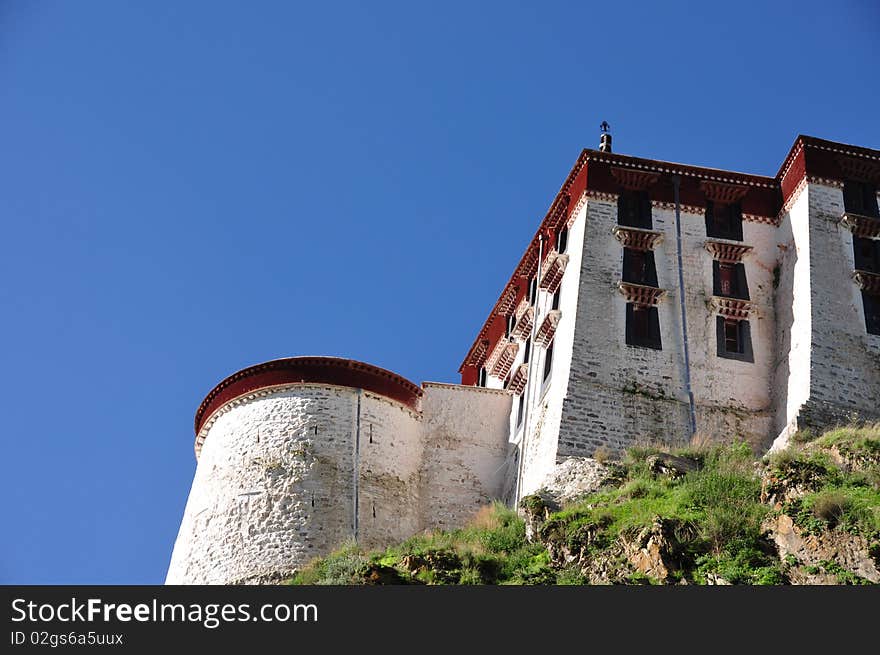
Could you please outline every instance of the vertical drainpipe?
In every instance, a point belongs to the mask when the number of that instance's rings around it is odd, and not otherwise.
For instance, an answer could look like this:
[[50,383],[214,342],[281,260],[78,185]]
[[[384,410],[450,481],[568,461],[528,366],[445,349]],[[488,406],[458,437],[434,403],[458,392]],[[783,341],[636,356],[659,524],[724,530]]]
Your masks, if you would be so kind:
[[358,543],[359,531],[358,515],[359,511],[359,447],[361,427],[361,401],[363,390],[359,388],[357,394],[356,421],[356,429],[354,449],[353,484],[353,534],[355,543]]
[[528,435],[528,424],[531,393],[533,386],[533,376],[532,371],[536,360],[535,353],[536,346],[535,339],[538,322],[538,300],[540,296],[541,271],[544,234],[539,232],[538,254],[535,289],[535,297],[533,302],[534,316],[530,336],[530,358],[528,363],[526,388],[524,392],[525,396],[524,405],[523,432],[520,444],[520,452],[514,499],[514,510],[519,506],[524,461],[526,449],[525,448]]
[[677,250],[677,259],[680,313],[682,329],[685,375],[684,374],[686,391],[688,396],[689,408],[690,435],[692,438],[696,431],[696,422],[694,396],[692,391],[689,355],[689,346],[687,329],[686,306],[683,273],[682,239],[681,232],[679,188],[680,190],[680,175],[674,175],[672,179],[674,188],[675,217]]

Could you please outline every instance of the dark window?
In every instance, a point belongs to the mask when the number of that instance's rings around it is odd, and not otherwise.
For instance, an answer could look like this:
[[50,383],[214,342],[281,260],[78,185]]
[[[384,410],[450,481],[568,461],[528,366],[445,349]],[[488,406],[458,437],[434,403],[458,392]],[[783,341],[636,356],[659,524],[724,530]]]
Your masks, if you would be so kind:
[[642,251],[629,248],[624,248],[623,265],[623,281],[643,285],[657,287],[657,276],[653,251]]
[[724,204],[708,201],[706,211],[706,226],[707,236],[711,238],[718,238],[741,241],[743,237],[742,228],[742,213],[739,203]]
[[487,372],[485,367],[481,367],[479,371],[477,385],[481,387],[485,387],[487,383]]
[[545,353],[544,368],[543,377],[543,381],[546,381],[549,377],[552,369],[553,351],[553,341],[547,348]]
[[750,333],[750,325],[748,321],[737,321],[717,315],[716,320],[717,342],[717,353],[719,357],[749,362],[754,362]]
[[527,298],[529,303],[534,303],[536,297],[537,289],[537,277],[532,277],[529,281]]
[[556,246],[557,252],[562,253],[566,252],[567,247],[568,231],[567,227],[563,227],[559,231],[557,235]]
[[516,318],[514,314],[510,314],[512,315],[507,316],[506,320],[505,337],[509,337],[514,327],[516,322]]
[[618,225],[647,229],[652,229],[652,219],[651,202],[649,197],[647,191],[623,191],[619,194],[618,201]]
[[524,350],[523,363],[527,364],[529,362],[531,349],[531,342],[529,338],[525,343]]
[[749,294],[744,264],[740,263],[734,264],[727,264],[713,261],[713,295],[735,298],[745,300],[749,300]]
[[845,211],[875,217],[880,216],[880,212],[878,212],[877,193],[876,187],[868,183],[849,180],[844,182],[844,203]]
[[525,399],[524,394],[521,394],[519,398],[518,404],[516,424],[518,428],[522,424],[524,411],[524,401]]
[[637,306],[633,303],[626,303],[626,345],[662,350],[658,311],[656,307],[649,307]]
[[878,273],[880,273],[880,240],[874,240],[866,238],[862,238],[853,236],[854,260],[855,269]]
[[866,329],[869,334],[880,335],[880,295],[870,294],[863,290],[862,295],[866,324]]
[[552,310],[558,310],[559,308],[561,296],[561,284],[553,295],[552,302]]

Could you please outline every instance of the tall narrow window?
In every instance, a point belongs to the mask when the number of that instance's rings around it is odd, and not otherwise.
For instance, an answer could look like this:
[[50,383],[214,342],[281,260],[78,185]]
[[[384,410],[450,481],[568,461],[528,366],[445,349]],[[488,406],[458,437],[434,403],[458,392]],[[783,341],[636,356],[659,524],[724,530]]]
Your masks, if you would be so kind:
[[632,303],[626,303],[626,345],[662,350],[662,346],[659,323],[658,311],[656,307],[646,307]]
[[516,423],[517,427],[522,425],[524,410],[524,406],[525,394],[520,394],[518,404]]
[[754,362],[753,357],[749,322],[744,320],[734,320],[717,315],[716,320],[717,342],[717,353],[719,357],[749,362]]
[[876,273],[880,273],[880,240],[875,240],[853,236],[854,260],[855,269]]
[[564,226],[559,230],[557,235],[556,244],[556,249],[558,253],[563,253],[567,250],[568,228]]
[[506,320],[505,337],[509,337],[514,327],[516,322],[516,318],[514,314],[510,314],[512,315],[507,316]]
[[524,350],[523,363],[525,364],[529,363],[531,350],[531,341],[529,338],[525,343]]
[[648,286],[657,287],[657,275],[653,251],[643,251],[630,248],[624,248],[623,255],[623,281]]
[[866,327],[868,334],[880,335],[880,295],[871,294],[863,290],[862,293],[863,304],[865,315]]
[[652,217],[651,202],[647,191],[630,191],[624,190],[619,194],[618,201],[618,225],[647,229],[652,229]]
[[708,237],[742,241],[743,237],[742,226],[742,213],[739,203],[732,203],[728,204],[709,201],[706,208],[706,229]]
[[549,377],[552,369],[553,355],[553,350],[554,344],[552,341],[547,348],[545,354],[543,377],[543,381],[546,381]]
[[733,264],[721,263],[717,261],[713,261],[713,295],[735,298],[745,300],[749,300],[750,296],[746,279],[745,265],[741,263]]
[[851,180],[845,181],[843,190],[845,211],[875,217],[880,217],[880,211],[878,211],[877,190],[875,186],[867,183]]
[[481,387],[486,387],[487,383],[487,372],[485,367],[481,367],[479,371],[477,385]]
[[557,289],[555,293],[553,294],[551,310],[558,310],[560,305],[561,293],[562,289],[561,284]]

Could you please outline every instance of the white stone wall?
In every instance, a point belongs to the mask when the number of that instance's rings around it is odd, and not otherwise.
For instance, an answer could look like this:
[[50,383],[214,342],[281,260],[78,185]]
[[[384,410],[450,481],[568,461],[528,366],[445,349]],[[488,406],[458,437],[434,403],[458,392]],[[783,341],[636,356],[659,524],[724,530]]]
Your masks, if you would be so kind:
[[358,542],[366,547],[382,546],[406,539],[420,529],[419,473],[423,455],[423,446],[420,416],[408,407],[370,392],[362,392],[360,396],[360,436],[357,457],[360,471],[358,493]]
[[380,547],[401,541],[426,528],[460,528],[481,506],[501,497],[508,463],[508,419],[511,401],[508,392],[430,383],[426,385],[421,414],[400,403],[366,391],[326,385],[295,384],[264,390],[225,405],[207,424],[207,433],[165,582],[169,584],[214,584],[276,582],[289,577],[306,562],[354,539],[365,548]]
[[[779,259],[775,227],[767,224],[743,221],[743,243],[754,248],[743,260],[750,299],[755,308],[749,318],[753,355],[753,361],[749,362],[719,357],[717,353],[716,313],[706,306],[713,293],[712,257],[705,249],[706,237],[704,216],[689,215],[686,221],[684,247],[685,279],[691,366],[691,382],[696,402],[697,432],[720,440],[745,439],[757,450],[764,451],[775,435],[773,428],[774,417],[771,389],[776,362],[775,355],[776,330],[774,273]],[[674,212],[667,211],[669,224],[674,220]]]
[[[552,366],[548,380],[543,379],[546,357],[546,348],[533,348],[528,385],[523,393],[526,402],[522,424],[517,426],[519,396],[514,396],[509,422],[510,437],[519,449],[524,444],[524,456],[520,468],[519,498],[539,488],[547,473],[555,466],[563,402],[567,391],[572,358],[578,301],[586,219],[586,203],[575,216],[569,229],[567,251],[569,258],[561,284],[560,301],[560,318],[553,341]],[[552,307],[552,295],[541,290],[538,300],[537,326]],[[516,488],[516,479],[508,482],[508,498],[512,500],[510,492]],[[522,362],[523,348],[520,349],[515,366]]]
[[[654,211],[654,229],[664,233],[663,241],[654,250],[659,286],[669,290],[669,295],[658,307],[663,350],[628,347],[625,342],[625,300],[616,287],[622,276],[623,248],[611,231],[617,224],[617,201],[592,198],[587,202],[585,232],[571,370],[560,429],[558,457],[592,456],[599,447],[619,451],[638,439],[661,441],[686,433],[687,409],[679,362],[680,332],[677,307],[674,228],[666,213]],[[686,226],[703,225],[699,217],[688,217]]]
[[345,388],[300,385],[277,389],[225,407],[211,425],[198,464],[167,575],[167,584],[216,584],[276,581],[288,576],[309,559],[332,549],[353,535],[354,469],[352,429],[356,419],[357,391]]
[[508,456],[508,419],[512,398],[507,392],[476,387],[425,382],[422,402],[424,455],[421,472],[421,522],[424,529],[438,528],[447,529],[463,526],[480,507],[502,497],[504,482],[511,460]]
[[809,204],[809,257],[811,281],[810,294],[812,310],[809,397],[805,405],[799,408],[799,422],[807,427],[846,421],[856,417],[869,418],[880,417],[880,336],[867,334],[861,293],[850,277],[854,267],[852,233],[839,222],[844,210],[842,189],[820,184],[808,184],[806,193]]
[[[654,251],[659,286],[669,292],[658,306],[662,350],[626,346],[626,301],[616,288],[622,276],[623,248],[611,231],[617,224],[616,200],[589,199],[588,203],[571,371],[563,412],[557,456],[591,456],[599,447],[618,452],[638,440],[667,443],[688,439],[689,425],[681,325],[674,209],[653,207],[653,228],[664,236]],[[754,363],[717,357],[716,314],[709,305],[713,294],[712,257],[705,247],[707,238],[703,214],[682,212],[682,254],[692,387],[695,400],[698,433],[722,439],[744,438],[758,448],[768,445],[773,435],[770,389],[775,363],[774,273],[777,249],[773,226],[744,222],[744,244],[755,248],[744,260],[749,291],[757,312],[750,319]]]
[[777,326],[776,345],[776,355],[777,367],[775,372],[774,401],[776,409],[775,432],[787,434],[796,429],[796,419],[801,406],[807,401],[810,391],[810,379],[813,311],[811,296],[810,229],[808,192],[805,186],[793,201],[789,210],[782,215],[777,237],[780,247],[780,271],[776,299]]

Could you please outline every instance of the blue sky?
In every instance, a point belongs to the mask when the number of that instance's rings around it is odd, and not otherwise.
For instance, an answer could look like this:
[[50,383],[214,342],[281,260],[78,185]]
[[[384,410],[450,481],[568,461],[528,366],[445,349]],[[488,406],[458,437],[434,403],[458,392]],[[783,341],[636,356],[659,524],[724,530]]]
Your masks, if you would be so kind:
[[223,377],[247,365],[282,356],[325,354],[352,357],[392,369],[414,380],[457,381],[457,367],[581,148],[597,146],[600,121],[612,124],[615,152],[773,175],[799,132],[880,149],[878,66],[880,62],[880,5],[874,2],[604,3],[568,2],[498,3],[82,2],[3,0],[0,4],[0,262],[2,446],[0,461],[0,583],[162,583],[194,470],[192,419],[203,396]]

